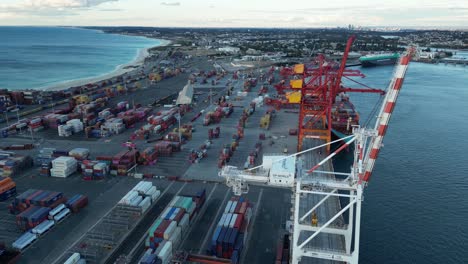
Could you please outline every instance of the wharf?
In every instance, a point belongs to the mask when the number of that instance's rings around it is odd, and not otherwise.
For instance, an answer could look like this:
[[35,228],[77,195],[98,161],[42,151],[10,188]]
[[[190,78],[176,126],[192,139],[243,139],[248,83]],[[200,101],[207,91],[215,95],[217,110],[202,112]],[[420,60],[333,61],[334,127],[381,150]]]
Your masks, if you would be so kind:
[[[306,248],[313,250],[318,250],[345,253],[345,243],[344,236],[321,233],[307,244]],[[320,206],[316,210],[318,221],[318,226],[325,223],[342,209],[340,201],[338,197],[334,196],[329,198]],[[326,151],[324,147],[320,153],[314,152],[305,153],[302,158],[303,162],[303,169],[306,171],[313,167],[326,157]],[[321,195],[309,194],[302,199],[300,205],[300,215],[303,215],[316,205],[324,196]],[[325,143],[323,140],[313,139],[305,139],[303,147],[305,149],[316,147]],[[341,262],[314,259],[310,258],[303,258],[300,263],[306,264],[313,263],[323,263],[329,264]],[[342,216],[339,216],[329,227],[340,228],[344,226],[345,222]],[[320,170],[334,172],[333,162],[329,161],[320,166]],[[299,245],[307,238],[306,235],[310,236],[314,232],[303,232],[299,238]],[[318,174],[304,174],[302,176],[302,180],[314,180],[314,177]],[[330,174],[320,176],[329,179],[334,180],[334,175]],[[305,222],[310,224],[312,220],[311,216],[306,218]]]

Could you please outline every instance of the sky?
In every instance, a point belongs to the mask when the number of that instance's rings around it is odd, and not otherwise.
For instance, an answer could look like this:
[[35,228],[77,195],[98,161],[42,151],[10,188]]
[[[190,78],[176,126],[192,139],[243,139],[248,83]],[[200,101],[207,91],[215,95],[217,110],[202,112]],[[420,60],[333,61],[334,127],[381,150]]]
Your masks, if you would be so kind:
[[468,0],[351,0],[296,0],[292,1],[280,0],[132,0],[0,0],[0,25],[58,25],[81,26],[144,26],[167,27],[282,27],[286,28],[309,27],[331,27],[352,25],[359,26],[431,27],[467,28],[468,24]]

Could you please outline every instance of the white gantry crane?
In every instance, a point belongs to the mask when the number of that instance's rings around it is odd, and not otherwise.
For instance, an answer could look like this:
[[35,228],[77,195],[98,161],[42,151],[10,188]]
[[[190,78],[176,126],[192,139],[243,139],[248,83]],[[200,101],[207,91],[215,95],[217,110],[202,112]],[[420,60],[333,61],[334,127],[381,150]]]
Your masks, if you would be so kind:
[[[363,190],[369,181],[385,135],[388,127],[389,121],[395,106],[414,48],[410,47],[402,56],[395,70],[376,121],[375,128],[354,127],[352,135],[287,156],[271,156],[263,161],[262,165],[246,170],[231,166],[226,166],[221,169],[219,176],[225,178],[227,184],[237,196],[248,192],[248,184],[255,184],[293,188],[294,199],[291,263],[295,264],[306,258],[314,258],[356,264],[359,259],[359,248],[361,213],[361,203],[363,199]],[[340,173],[332,171],[319,171],[318,168],[323,165],[338,153],[354,142],[354,161],[349,173]],[[304,169],[300,155],[340,141],[344,139],[344,144],[311,169]],[[318,221],[315,212],[319,207],[331,199],[337,199],[337,197],[348,198],[350,202],[333,215],[329,215],[327,220]],[[310,246],[312,241],[323,234],[327,235],[344,237],[344,250],[339,250],[314,246]],[[306,212],[300,210],[301,200],[307,199],[308,194],[322,197],[317,203],[317,199]],[[339,218],[344,219],[344,212],[347,212],[347,224],[338,225],[332,224]],[[281,168],[272,169],[276,166]]]

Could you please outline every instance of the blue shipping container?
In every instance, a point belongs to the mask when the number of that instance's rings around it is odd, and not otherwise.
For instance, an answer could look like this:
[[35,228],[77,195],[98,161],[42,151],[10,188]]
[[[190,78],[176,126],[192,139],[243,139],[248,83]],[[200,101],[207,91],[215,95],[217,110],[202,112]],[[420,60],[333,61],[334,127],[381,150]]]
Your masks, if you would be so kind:
[[[43,192],[35,197],[34,196],[34,201],[39,201],[44,198],[45,198],[51,194],[51,192],[47,191],[45,191]],[[39,205],[41,204],[34,202],[34,204]]]
[[235,250],[234,250],[231,257],[231,262],[232,264],[236,264],[239,263],[239,252]]
[[16,194],[16,187],[14,187],[0,194],[0,201],[3,201],[8,199]]
[[244,239],[244,233],[240,233],[237,237],[236,242],[234,248],[236,250],[241,251],[243,249]]
[[227,228],[223,227],[222,226],[220,234],[217,240],[217,245],[216,252],[214,252],[218,257],[222,257],[222,245],[224,237],[227,231]]
[[211,249],[213,253],[216,249],[217,240],[221,232],[222,227],[218,226],[213,234],[211,244]]
[[82,195],[77,194],[77,195],[72,196],[66,203],[66,206],[69,207],[72,205],[73,205],[74,202],[81,198]]
[[171,207],[171,208],[168,212],[164,217],[165,220],[169,220],[170,216],[173,214],[176,209],[175,207]]
[[223,242],[222,246],[223,248],[223,252],[227,252],[229,248],[229,241],[231,234],[233,230],[232,228],[227,228],[227,229],[224,239],[223,237]]
[[238,230],[236,229],[232,229],[232,231],[229,238],[229,244],[231,247],[235,247],[233,246],[235,245],[238,234]]

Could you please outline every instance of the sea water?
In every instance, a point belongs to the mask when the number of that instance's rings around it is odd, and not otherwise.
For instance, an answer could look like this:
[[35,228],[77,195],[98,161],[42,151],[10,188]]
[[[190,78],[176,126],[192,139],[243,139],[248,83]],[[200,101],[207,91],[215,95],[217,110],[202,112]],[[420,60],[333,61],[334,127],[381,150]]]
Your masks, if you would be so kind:
[[[468,67],[439,64],[435,65],[412,62],[409,67],[402,90],[388,128],[384,144],[374,168],[374,172],[368,186],[365,190],[361,223],[360,264],[387,264],[440,263],[449,264],[468,263],[468,156],[466,152],[468,148]],[[385,88],[388,84],[394,68],[385,66],[372,68],[359,68],[367,77],[358,81],[376,88]],[[350,98],[361,115],[361,120],[364,124],[380,96],[375,94],[351,94]],[[349,169],[350,156],[343,153],[335,163],[336,171]],[[375,120],[371,120],[368,125],[373,125]]]
[[138,37],[103,33],[102,31],[67,27],[0,27],[0,88],[16,89],[43,88],[61,83],[66,81],[84,79],[100,76],[115,71],[119,65],[127,64],[135,60],[140,50],[146,48],[159,45],[160,40]]

